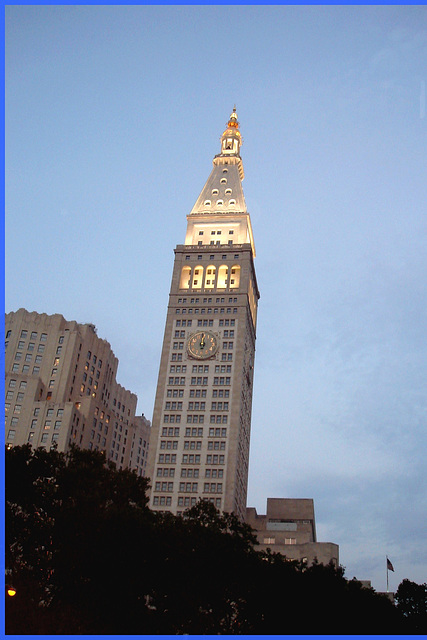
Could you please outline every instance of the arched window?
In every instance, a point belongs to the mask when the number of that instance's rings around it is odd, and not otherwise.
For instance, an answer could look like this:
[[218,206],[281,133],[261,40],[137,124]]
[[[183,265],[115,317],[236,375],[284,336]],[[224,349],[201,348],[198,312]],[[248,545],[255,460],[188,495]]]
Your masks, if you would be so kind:
[[233,265],[231,268],[229,276],[229,285],[230,289],[237,288],[240,286],[240,266],[238,265]]
[[213,265],[208,265],[206,269],[205,282],[205,288],[209,289],[210,288],[214,288],[215,284],[216,272],[216,267]]
[[221,265],[218,270],[217,288],[226,288],[227,284],[228,273],[228,269],[227,265]]
[[182,289],[188,289],[190,285],[190,280],[191,268],[188,266],[186,266],[182,268],[179,288]]
[[236,200],[234,199],[230,199],[229,202],[229,206],[235,206],[236,204]]
[[203,275],[203,267],[200,265],[196,265],[193,272],[192,284],[192,288],[198,289],[202,289]]

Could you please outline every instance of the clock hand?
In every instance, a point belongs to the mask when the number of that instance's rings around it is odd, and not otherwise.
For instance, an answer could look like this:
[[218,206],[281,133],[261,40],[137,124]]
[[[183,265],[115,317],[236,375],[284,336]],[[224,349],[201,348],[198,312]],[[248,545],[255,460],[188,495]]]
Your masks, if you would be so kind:
[[202,334],[200,345],[201,348],[204,348],[205,344],[205,339],[204,341],[205,335],[206,334]]

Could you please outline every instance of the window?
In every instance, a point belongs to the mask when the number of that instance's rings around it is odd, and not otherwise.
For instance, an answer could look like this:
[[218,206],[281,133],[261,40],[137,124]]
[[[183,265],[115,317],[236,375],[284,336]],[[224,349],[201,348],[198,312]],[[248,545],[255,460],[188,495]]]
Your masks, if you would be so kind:
[[267,537],[263,539],[263,544],[275,544],[275,538],[273,537]]
[[9,429],[8,434],[8,438],[9,440],[13,440],[15,437],[16,431],[13,429]]

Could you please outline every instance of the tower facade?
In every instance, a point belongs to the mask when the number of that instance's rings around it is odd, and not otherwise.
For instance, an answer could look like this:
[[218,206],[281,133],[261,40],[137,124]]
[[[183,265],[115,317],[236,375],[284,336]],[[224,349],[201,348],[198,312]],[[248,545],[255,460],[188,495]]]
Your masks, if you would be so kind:
[[254,265],[255,250],[250,216],[247,210],[242,187],[244,172],[240,152],[242,141],[235,108],[222,135],[220,153],[214,157],[212,171],[187,219],[185,243],[176,247],[156,396],[152,424],[147,472],[152,484],[150,503],[152,509],[181,513],[201,498],[210,500],[221,510],[235,513],[244,521],[246,505],[257,310],[259,296]]

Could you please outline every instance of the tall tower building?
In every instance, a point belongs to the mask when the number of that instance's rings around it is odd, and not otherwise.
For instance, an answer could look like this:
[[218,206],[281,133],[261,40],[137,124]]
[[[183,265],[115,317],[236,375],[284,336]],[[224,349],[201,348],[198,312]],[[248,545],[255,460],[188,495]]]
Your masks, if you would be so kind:
[[247,210],[242,187],[244,172],[240,152],[242,141],[235,107],[221,137],[221,152],[214,157],[212,171],[187,218],[187,230],[184,244],[176,247],[175,256],[152,425],[147,473],[152,482],[150,505],[153,509],[180,513],[201,498],[210,500],[222,511],[234,512],[244,521],[246,505],[257,311],[259,295],[254,266],[255,249],[250,216]]

